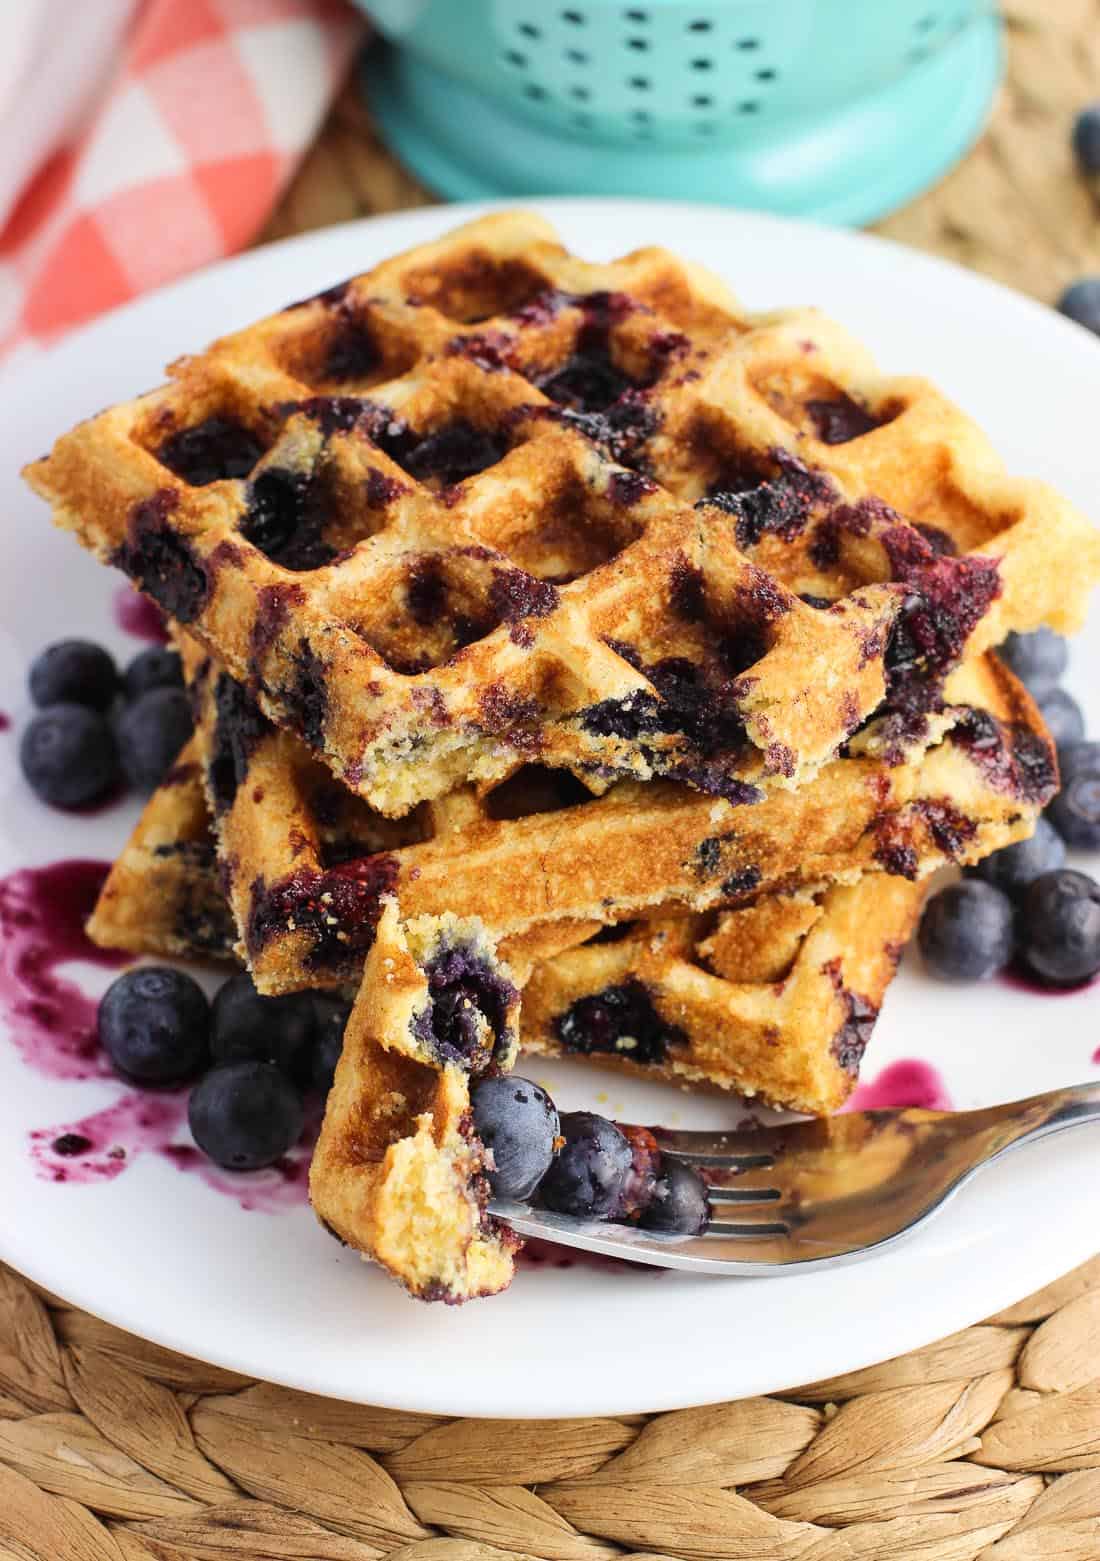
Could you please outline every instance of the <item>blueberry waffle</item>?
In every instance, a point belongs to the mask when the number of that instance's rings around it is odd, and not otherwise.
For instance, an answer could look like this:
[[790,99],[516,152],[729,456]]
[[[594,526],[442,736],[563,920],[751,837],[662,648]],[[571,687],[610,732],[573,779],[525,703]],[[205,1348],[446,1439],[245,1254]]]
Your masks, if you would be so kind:
[[[719,909],[686,912],[684,900],[655,907],[647,917],[614,923],[610,911],[534,922],[500,945],[524,993],[523,1042],[535,1052],[583,1056],[686,1082],[704,1081],[816,1114],[837,1108],[854,1083],[864,1045],[923,897],[919,875],[947,861],[971,861],[1028,833],[1054,782],[1053,755],[1028,695],[995,658],[987,656],[957,671],[949,681],[956,724],[918,766],[891,767],[870,758],[837,760],[805,792],[799,832],[786,843],[804,859],[772,895],[750,874],[719,886]],[[522,829],[571,835],[578,824],[564,827],[553,778],[528,772],[480,802],[468,791],[435,805],[437,854],[426,859],[430,893],[400,848],[397,871],[384,879],[421,911],[443,901],[479,909],[514,927],[524,886],[516,867],[528,849],[509,828],[518,798],[531,808]],[[197,771],[180,765],[176,779],[156,793],[104,891],[90,929],[99,942],[140,952],[177,952],[187,944],[191,907],[217,894],[212,853],[172,852],[173,824],[202,812]],[[334,790],[329,773],[299,751],[300,770],[287,770],[279,756],[292,739],[271,733],[275,790],[250,767],[234,849],[296,850],[299,874],[303,849],[293,835],[307,830],[317,860],[343,858],[393,826],[350,797],[343,816],[315,801]],[[285,986],[355,980],[383,904],[377,903],[366,922],[347,925],[345,942],[302,913],[263,949],[255,970]],[[827,884],[808,876],[832,835],[863,802],[873,802],[862,837],[857,827],[846,882]],[[791,825],[796,798],[777,793],[757,807],[729,811],[734,827]],[[605,861],[599,824],[624,789],[572,806],[598,822],[587,843]],[[648,836],[616,842],[610,863],[652,852],[662,833],[647,816]],[[691,860],[700,868],[725,845],[721,833]],[[681,791],[693,808],[719,806]],[[145,847],[150,839],[166,850],[162,858]],[[274,872],[281,857],[258,862]]]
[[131,578],[201,640],[276,724],[299,737],[378,812],[395,818],[465,782],[499,782],[524,758],[571,770],[596,792],[620,776],[673,778],[736,803],[809,778],[891,693],[905,708],[883,739],[891,750],[912,736],[958,657],[1042,620],[1072,628],[1100,564],[1093,528],[1042,485],[1009,480],[978,431],[924,382],[878,378],[859,347],[813,312],[747,317],[717,280],[657,249],[595,267],[566,254],[540,219],[502,212],[424,246],[178,362],[172,384],[81,424],[26,473],[62,525]]
[[914,881],[944,863],[973,861],[1029,832],[1038,809],[1051,795],[1057,780],[1052,751],[1029,697],[992,656],[967,663],[948,678],[943,709],[929,723],[940,740],[914,760],[881,753],[884,717],[798,791],[774,790],[754,805],[732,803],[671,782],[622,782],[595,799],[567,773],[529,765],[480,795],[465,787],[399,821],[386,819],[344,788],[290,735],[270,725],[249,697],[185,636],[183,645],[224,884],[240,935],[239,951],[261,991],[272,993],[356,981],[385,896],[395,893],[405,915],[454,911],[479,916],[498,938],[559,936],[567,948],[583,923],[591,930],[673,905],[682,912],[728,908],[759,896],[882,870]]
[[485,1152],[472,1129],[470,1079],[511,1068],[517,1050],[518,990],[477,921],[448,915],[401,922],[392,899],[384,908],[345,1039],[310,1170],[310,1195],[316,1215],[333,1235],[384,1266],[415,1297],[454,1303],[503,1290],[511,1280],[518,1239],[486,1214]]
[[147,804],[121,855],[112,867],[86,929],[92,940],[101,946],[145,954],[220,958],[231,955],[237,934],[218,876],[215,847],[202,785],[197,746],[193,739]]

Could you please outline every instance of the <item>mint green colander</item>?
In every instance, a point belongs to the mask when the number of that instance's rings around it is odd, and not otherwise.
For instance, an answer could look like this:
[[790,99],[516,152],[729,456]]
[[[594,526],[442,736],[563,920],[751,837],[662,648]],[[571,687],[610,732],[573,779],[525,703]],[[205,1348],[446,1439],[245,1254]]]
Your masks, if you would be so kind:
[[994,0],[654,0],[634,5],[585,0],[563,5],[537,0],[358,0],[385,38],[367,51],[365,93],[392,147],[423,180],[444,196],[463,199],[538,193],[650,196],[712,201],[853,223],[871,220],[916,194],[962,154],[984,122],[1001,67],[1000,30]]

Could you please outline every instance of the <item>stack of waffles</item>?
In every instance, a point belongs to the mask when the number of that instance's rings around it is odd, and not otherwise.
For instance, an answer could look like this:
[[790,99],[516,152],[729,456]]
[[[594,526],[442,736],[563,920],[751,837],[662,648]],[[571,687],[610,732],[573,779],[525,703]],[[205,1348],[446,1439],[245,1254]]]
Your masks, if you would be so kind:
[[816,1114],[845,1101],[932,870],[973,861],[1027,835],[1058,782],[1052,746],[1029,697],[990,651],[1010,630],[1077,628],[1100,567],[1100,543],[1090,524],[1043,484],[1010,478],[980,432],[925,380],[880,377],[860,345],[812,309],[748,316],[717,278],[656,248],[597,266],[570,256],[540,218],[504,212],[398,257],[173,364],[171,383],[79,425],[26,473],[58,522],[163,608],[178,640],[195,709],[196,734],[145,812],[110,877],[90,927],[97,940],[141,953],[235,957],[267,994],[328,987],[358,990],[312,1173],[318,1217],[421,1295],[456,1300],[507,1285],[515,1242],[485,1211],[485,1155],[470,1122],[469,1083],[527,1052],[581,1057]]

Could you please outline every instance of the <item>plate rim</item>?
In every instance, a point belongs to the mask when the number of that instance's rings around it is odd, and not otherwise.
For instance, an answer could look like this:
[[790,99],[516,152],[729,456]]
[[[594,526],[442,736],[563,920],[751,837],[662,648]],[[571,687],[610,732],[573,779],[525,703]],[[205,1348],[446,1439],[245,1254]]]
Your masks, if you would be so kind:
[[[35,356],[0,371],[0,388],[19,375],[23,394],[34,394],[71,352],[78,357],[90,343],[141,319],[142,310],[167,311],[194,289],[201,291],[215,277],[247,272],[268,251],[308,250],[324,239],[341,240],[365,229],[376,235],[388,228],[410,230],[409,243],[424,236],[412,230],[450,227],[488,211],[527,208],[566,223],[578,214],[621,210],[661,231],[661,216],[703,218],[716,224],[730,224],[732,242],[739,228],[805,241],[843,239],[898,253],[909,264],[994,297],[1000,307],[1022,312],[1078,354],[1087,340],[1085,332],[1043,304],[945,258],[909,248],[887,237],[755,212],[744,212],[697,203],[594,197],[529,197],[492,201],[434,205],[352,219],[347,222],[294,235],[215,263],[122,305],[81,326]],[[242,1366],[240,1352],[204,1346],[200,1356],[171,1329],[143,1322],[139,1331],[123,1307],[104,1306],[102,1299],[84,1297],[82,1284],[66,1280],[59,1284],[49,1267],[8,1252],[8,1234],[0,1228],[0,1255],[11,1267],[58,1296],[120,1328],[167,1348],[247,1376],[256,1376],[320,1396],[347,1397],[347,1392],[265,1364],[261,1372],[251,1365]],[[961,1312],[945,1303],[907,1314],[908,1329],[899,1327],[891,1338],[901,1342],[890,1354],[905,1353],[944,1335],[940,1320],[929,1325],[927,1318],[951,1315],[945,1331],[964,1327],[1040,1288],[1063,1272],[1065,1241],[1030,1270],[1010,1297],[985,1274],[967,1290],[973,1301]],[[597,1407],[577,1408],[581,1394],[548,1409],[544,1404],[528,1418],[545,1418],[548,1414],[599,1415],[668,1409],[729,1399],[730,1390],[717,1385],[712,1396],[685,1398],[674,1389],[652,1396],[639,1389],[637,1399],[625,1394],[606,1387]],[[448,1385],[443,1398],[415,1389],[409,1392],[372,1389],[370,1398],[352,1399],[394,1409],[498,1418],[518,1418],[525,1412],[514,1407],[489,1407]],[[883,1358],[880,1347],[875,1347],[853,1365],[851,1354],[829,1372],[854,1370]],[[735,1390],[738,1397],[785,1390],[803,1383],[770,1379],[770,1385]],[[1069,1266],[1086,1259],[1094,1249],[1082,1234]],[[891,1262],[886,1254],[876,1262]]]

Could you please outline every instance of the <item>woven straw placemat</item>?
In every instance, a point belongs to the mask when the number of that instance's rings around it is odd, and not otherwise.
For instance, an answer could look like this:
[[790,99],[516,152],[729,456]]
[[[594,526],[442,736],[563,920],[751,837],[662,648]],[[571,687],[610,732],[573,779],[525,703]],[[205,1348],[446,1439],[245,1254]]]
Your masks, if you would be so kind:
[[658,1415],[547,1421],[450,1420],[336,1402],[263,1384],[170,1353],[57,1302],[0,1266],[0,1557],[29,1561],[373,1561],[596,1561],[615,1556],[768,1561],[1098,1561],[1100,1550],[1100,1257],[1032,1298],[922,1351],[792,1393]]
[[[786,1395],[647,1417],[544,1421],[452,1421],[328,1401],[261,1384],[169,1353],[52,1300],[0,1266],[0,1561],[372,1561],[594,1561],[617,1555],[751,1561],[1100,1561],[1100,1257],[1023,1304],[910,1356]],[[1048,300],[1077,274],[1100,271],[1096,196],[1074,172],[1067,139],[1076,108],[1100,91],[1100,0],[1009,0],[1009,77],[986,137],[947,180],[879,227],[895,238],[948,256]],[[431,200],[374,137],[368,113],[349,87],[270,226],[267,238]]]

